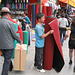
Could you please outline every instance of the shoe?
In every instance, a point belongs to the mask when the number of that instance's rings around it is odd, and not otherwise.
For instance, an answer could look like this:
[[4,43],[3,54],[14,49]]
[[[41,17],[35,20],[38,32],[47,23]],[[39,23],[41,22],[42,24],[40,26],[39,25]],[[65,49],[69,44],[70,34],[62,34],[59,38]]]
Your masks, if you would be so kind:
[[70,60],[69,62],[70,66],[72,64],[72,60]]
[[74,70],[73,70],[75,73],[75,67],[74,65]]
[[45,72],[45,70],[43,69],[39,70],[38,68],[37,71],[41,72]]
[[13,66],[12,61],[10,62],[9,71],[12,71],[13,70]]

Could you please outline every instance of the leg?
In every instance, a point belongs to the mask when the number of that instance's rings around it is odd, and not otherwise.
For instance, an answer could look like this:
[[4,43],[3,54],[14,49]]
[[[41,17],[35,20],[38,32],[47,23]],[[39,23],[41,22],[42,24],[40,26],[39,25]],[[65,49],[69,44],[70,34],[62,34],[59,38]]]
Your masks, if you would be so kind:
[[36,65],[38,70],[39,68],[41,71],[42,67],[43,57],[43,48],[37,48],[36,46],[36,52],[35,56],[36,54],[35,58],[36,64],[35,62],[34,67]]
[[72,57],[73,49],[69,49],[69,59],[72,60]]
[[75,65],[75,48],[74,50],[74,67]]
[[36,68],[38,64],[37,63],[37,49],[36,51],[37,48],[35,46],[35,57],[34,61],[34,65]]
[[72,64],[72,57],[73,49],[69,49],[69,60],[70,58],[69,64]]
[[62,30],[60,30],[60,39],[62,42]]
[[66,33],[65,29],[64,31],[63,29],[62,34],[63,34],[62,43],[63,44]]
[[13,67],[13,65],[12,60],[11,62],[10,60],[9,71],[12,71]]
[[8,75],[9,67],[12,56],[13,52],[13,49],[7,49],[9,50],[4,49],[6,50],[2,50],[4,57],[4,62],[3,66],[2,73],[1,75]]
[[74,70],[73,70],[75,73],[75,48],[74,51]]

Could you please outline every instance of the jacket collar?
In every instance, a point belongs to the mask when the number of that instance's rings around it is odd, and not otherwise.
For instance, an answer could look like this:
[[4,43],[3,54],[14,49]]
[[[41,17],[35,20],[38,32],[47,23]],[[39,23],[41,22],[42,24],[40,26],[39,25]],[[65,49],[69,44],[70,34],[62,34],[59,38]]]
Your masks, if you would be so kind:
[[0,19],[8,19],[8,18],[4,16]]

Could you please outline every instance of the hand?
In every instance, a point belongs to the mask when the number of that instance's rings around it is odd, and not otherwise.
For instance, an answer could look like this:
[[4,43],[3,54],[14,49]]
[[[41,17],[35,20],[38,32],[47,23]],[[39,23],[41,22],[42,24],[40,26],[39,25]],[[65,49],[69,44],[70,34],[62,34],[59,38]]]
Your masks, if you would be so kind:
[[54,30],[50,30],[50,32],[49,30],[50,34],[53,34]]
[[20,44],[21,46],[23,44],[23,40]]

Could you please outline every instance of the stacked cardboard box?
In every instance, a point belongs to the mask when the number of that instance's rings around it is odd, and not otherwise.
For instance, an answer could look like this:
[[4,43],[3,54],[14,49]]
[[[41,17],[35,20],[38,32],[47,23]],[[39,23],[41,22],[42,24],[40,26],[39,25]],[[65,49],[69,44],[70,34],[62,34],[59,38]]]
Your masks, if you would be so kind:
[[14,64],[14,70],[19,71],[24,71],[25,70],[25,66],[26,56],[27,44],[21,44],[23,45],[17,44],[15,49],[15,53]]

